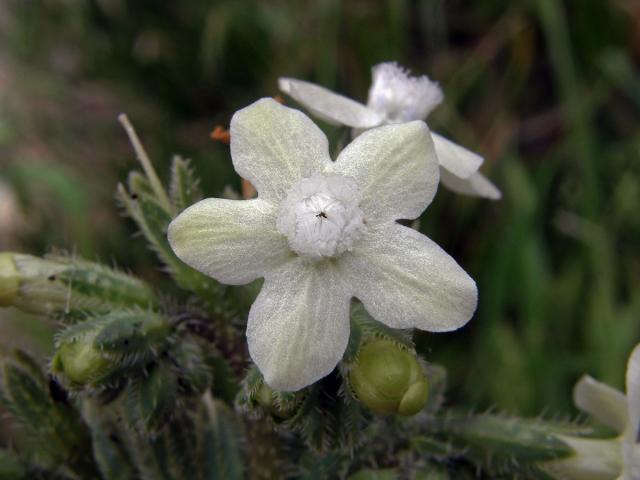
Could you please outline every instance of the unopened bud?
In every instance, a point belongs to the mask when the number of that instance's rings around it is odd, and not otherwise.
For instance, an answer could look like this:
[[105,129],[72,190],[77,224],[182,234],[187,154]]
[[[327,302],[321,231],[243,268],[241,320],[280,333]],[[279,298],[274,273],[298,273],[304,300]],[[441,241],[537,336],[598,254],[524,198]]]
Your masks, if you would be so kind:
[[391,341],[379,339],[366,344],[360,350],[355,364],[349,375],[350,384],[356,396],[363,404],[376,413],[387,414],[397,414],[408,416],[416,414],[426,405],[428,398],[428,383],[420,363],[414,353]]
[[560,459],[539,463],[540,468],[554,478],[571,480],[594,479],[637,478],[623,475],[623,441],[621,437],[605,439],[572,437],[562,435],[558,437],[575,453]]
[[105,379],[118,370],[118,364],[102,354],[102,353],[93,343],[94,337],[90,336],[74,342],[64,344],[60,346],[52,361],[51,369],[54,374],[63,376],[74,386],[81,386],[93,384]]
[[99,386],[106,384],[119,374],[145,365],[156,356],[159,346],[165,341],[169,331],[168,321],[159,315],[144,311],[116,312],[71,326],[61,333],[57,341],[57,350],[51,364],[52,372],[68,382],[70,387]]
[[90,310],[94,312],[107,312],[116,307],[149,307],[155,302],[152,290],[143,282],[119,271],[108,268],[98,264],[74,258],[60,256],[41,258],[23,254],[6,252],[0,254],[0,307],[13,306],[27,312],[47,315],[70,314]]

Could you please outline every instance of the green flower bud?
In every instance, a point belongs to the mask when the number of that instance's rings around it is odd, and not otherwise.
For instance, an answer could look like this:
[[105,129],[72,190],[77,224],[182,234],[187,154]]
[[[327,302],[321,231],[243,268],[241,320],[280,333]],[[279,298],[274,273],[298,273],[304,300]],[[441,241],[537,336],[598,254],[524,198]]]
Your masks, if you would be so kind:
[[13,304],[17,296],[18,296],[20,283],[17,269],[11,254],[7,253],[0,253],[0,306],[9,306]]
[[138,310],[116,312],[89,320],[69,327],[58,336],[57,343],[57,350],[51,364],[52,372],[67,381],[70,387],[77,388],[86,386],[95,387],[105,385],[117,375],[142,367],[155,358],[163,342],[165,342],[169,333],[169,323],[165,318],[151,312]]
[[91,385],[107,378],[119,370],[117,363],[102,355],[102,352],[97,348],[93,344],[94,337],[87,337],[81,340],[61,345],[54,357],[51,364],[51,369],[54,374],[58,375],[62,375],[69,381],[72,386],[78,386]]
[[14,306],[26,312],[48,315],[74,314],[90,310],[94,312],[108,312],[117,307],[131,307],[135,306],[147,308],[153,305],[155,301],[152,290],[143,282],[119,271],[108,268],[98,264],[74,258],[59,256],[52,256],[43,259],[29,255],[6,252],[0,254],[0,306]]
[[416,414],[426,405],[428,398],[428,384],[422,368],[415,354],[391,341],[379,339],[366,344],[360,350],[354,366],[349,374],[349,381],[354,393],[361,402],[374,412],[382,414],[397,414],[408,416]]

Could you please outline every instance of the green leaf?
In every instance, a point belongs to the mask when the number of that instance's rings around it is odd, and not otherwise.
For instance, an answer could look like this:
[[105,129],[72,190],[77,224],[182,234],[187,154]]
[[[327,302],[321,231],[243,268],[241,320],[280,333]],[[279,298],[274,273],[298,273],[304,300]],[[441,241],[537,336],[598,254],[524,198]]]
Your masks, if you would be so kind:
[[205,407],[203,420],[204,424],[203,452],[204,476],[204,480],[239,480],[244,478],[244,457],[241,447],[243,433],[240,425],[232,410],[223,403],[214,399],[209,395],[205,395],[204,400]]
[[154,366],[149,375],[137,377],[126,389],[123,403],[127,413],[126,417],[130,425],[144,433],[151,434],[157,432],[168,422],[175,409],[178,395],[178,382],[174,373],[164,362]]
[[533,420],[528,420],[484,414],[473,416],[452,418],[447,421],[447,426],[454,441],[461,447],[466,447],[470,455],[476,462],[487,465],[498,465],[502,463],[523,464],[543,461],[566,457],[574,453],[572,449],[557,436],[553,430],[545,423],[538,424]]
[[170,195],[171,201],[177,213],[178,213],[202,199],[202,193],[199,185],[199,181],[192,169],[190,159],[185,159],[180,156],[176,155],[173,160],[171,171]]

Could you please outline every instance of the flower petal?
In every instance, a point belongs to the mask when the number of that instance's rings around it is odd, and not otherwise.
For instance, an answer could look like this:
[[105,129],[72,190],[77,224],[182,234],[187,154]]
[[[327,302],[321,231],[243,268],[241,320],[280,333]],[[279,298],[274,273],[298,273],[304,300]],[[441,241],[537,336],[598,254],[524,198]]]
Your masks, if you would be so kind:
[[489,180],[479,172],[475,172],[469,178],[461,178],[454,175],[442,167],[440,173],[441,182],[449,189],[457,193],[487,198],[493,200],[499,200],[502,196],[500,190]]
[[356,244],[351,253],[345,253],[341,259],[341,266],[350,279],[356,297],[361,300],[368,312],[375,318],[393,328],[407,328],[414,327],[429,331],[450,331],[462,327],[473,315],[477,302],[477,289],[474,281],[451,257],[429,238],[414,230],[394,223],[373,227],[361,241]]
[[328,148],[328,140],[322,131],[302,112],[284,106],[266,97],[235,113],[230,124],[231,141],[230,148],[235,169],[243,177],[255,186],[261,199],[276,202],[285,197],[290,186],[297,181],[310,176],[326,167],[331,161]]
[[626,375],[626,396],[628,405],[629,425],[634,442],[637,443],[640,427],[640,344],[635,347],[628,360]]
[[328,262],[312,264],[296,259],[267,275],[263,288],[250,310],[247,329],[248,344],[251,357],[262,373],[268,385],[277,390],[295,391],[311,384],[330,373],[342,357],[349,339],[349,309],[351,296],[333,265]]
[[481,156],[462,146],[457,144],[450,140],[436,133],[432,133],[434,144],[440,165],[457,177],[467,178],[477,171],[484,161]]
[[331,124],[360,128],[371,128],[382,124],[384,120],[384,115],[375,111],[360,103],[315,84],[304,81],[288,78],[280,78],[278,82],[280,90],[287,94],[310,111],[315,116]]
[[575,405],[581,410],[591,415],[601,423],[621,433],[625,430],[628,419],[627,414],[627,402],[625,396],[617,390],[585,374],[578,382],[574,388],[573,396]]
[[385,126],[367,131],[360,135],[341,152],[334,164],[330,165],[329,170],[336,173],[351,177],[355,180],[362,194],[361,208],[368,222],[382,222],[400,219],[413,219],[418,217],[430,203],[436,193],[439,176],[439,170],[429,130],[425,123],[420,121]]
[[187,264],[205,274],[214,278],[223,283],[237,285],[244,284],[264,275],[269,270],[281,264],[293,256],[290,250],[285,236],[276,230],[276,208],[261,199],[247,200],[229,200],[212,198],[203,200],[188,208],[172,221],[168,230],[169,243],[177,256]]

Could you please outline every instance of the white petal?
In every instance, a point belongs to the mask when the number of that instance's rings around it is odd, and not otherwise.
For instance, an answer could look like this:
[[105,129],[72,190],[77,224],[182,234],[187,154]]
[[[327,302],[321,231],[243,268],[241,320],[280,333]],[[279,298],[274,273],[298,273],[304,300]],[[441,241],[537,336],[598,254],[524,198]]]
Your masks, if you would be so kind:
[[452,258],[430,239],[415,230],[393,223],[372,227],[361,241],[355,244],[352,252],[344,254],[340,259],[343,270],[349,276],[356,297],[361,300],[368,312],[376,319],[394,328],[407,328],[414,327],[429,331],[451,331],[463,326],[473,315],[477,302],[477,289],[475,283],[463,269]]
[[300,111],[285,107],[272,99],[266,98],[258,101],[234,114],[230,126],[231,141],[230,148],[235,169],[243,177],[255,186],[261,199],[276,202],[284,197],[292,184],[299,180],[310,176],[326,167],[331,161],[328,149],[328,140],[322,131],[305,115]]
[[336,161],[328,168],[333,172],[352,177],[358,186],[363,198],[360,205],[368,222],[381,222],[399,219],[413,219],[418,217],[430,203],[436,193],[439,176],[439,170],[428,128],[424,122],[415,121],[409,123],[390,125],[369,130],[360,135],[341,152]]
[[623,446],[624,470],[621,479],[626,480],[638,480],[640,477],[640,445],[636,441],[635,435],[629,435],[624,441]]
[[591,415],[601,423],[615,430],[620,433],[624,432],[627,422],[627,404],[625,396],[617,390],[585,374],[575,386],[573,396],[575,405],[581,410]]
[[293,256],[290,250],[285,236],[276,230],[276,208],[261,199],[247,200],[229,200],[212,198],[203,200],[186,209],[169,225],[168,234],[169,243],[178,257],[193,268],[224,283],[237,285],[244,284],[264,275],[269,270],[283,263]]
[[626,396],[628,404],[629,423],[629,427],[635,443],[637,443],[640,427],[640,343],[634,349],[628,360],[626,375]]
[[494,200],[499,200],[502,196],[500,190],[489,180],[478,171],[467,178],[461,178],[454,175],[442,167],[440,173],[440,177],[443,184],[449,189],[457,193],[474,196],[482,197]]
[[247,329],[248,344],[251,357],[262,373],[268,385],[277,390],[295,391],[311,384],[330,373],[342,357],[349,339],[349,309],[351,296],[332,264],[328,262],[313,264],[304,263],[301,259],[296,259],[268,275],[257,299],[250,310]]
[[436,152],[440,165],[454,175],[463,178],[467,178],[477,171],[482,164],[484,160],[481,156],[465,148],[438,134],[432,132],[433,139]]
[[314,115],[330,124],[361,128],[371,128],[382,124],[384,120],[384,115],[375,111],[360,103],[315,84],[304,81],[287,78],[279,78],[279,89],[287,94],[310,111]]

